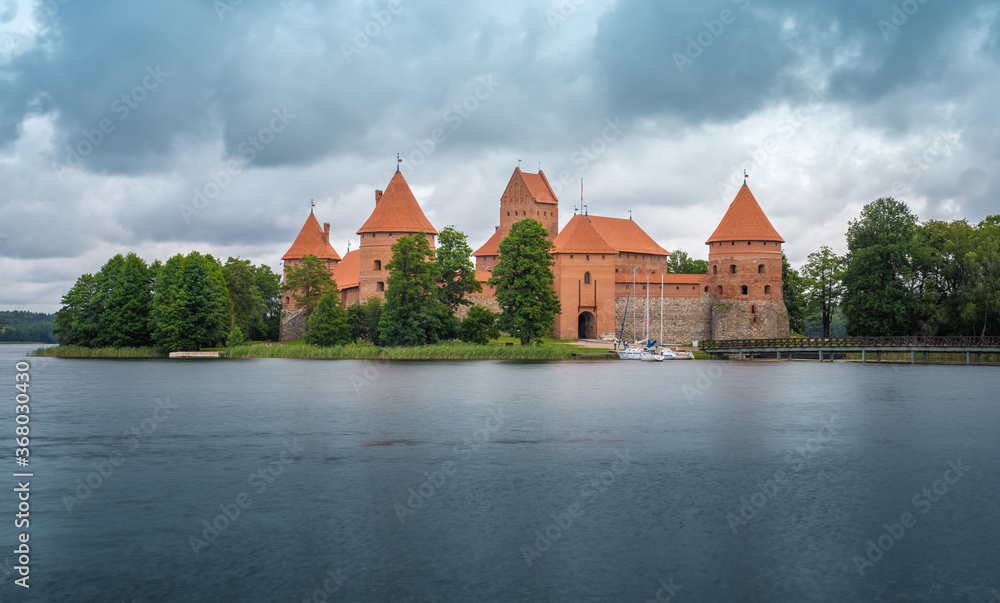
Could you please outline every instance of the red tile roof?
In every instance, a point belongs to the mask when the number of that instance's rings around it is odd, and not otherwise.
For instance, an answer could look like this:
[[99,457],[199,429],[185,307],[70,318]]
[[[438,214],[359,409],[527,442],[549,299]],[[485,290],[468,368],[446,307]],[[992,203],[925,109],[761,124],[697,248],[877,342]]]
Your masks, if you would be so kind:
[[333,276],[336,282],[338,291],[359,286],[360,276],[359,256],[360,256],[359,250],[354,250],[347,253],[339,264],[335,267]]
[[571,219],[554,240],[555,248],[555,253],[604,254],[614,254],[618,251],[609,244],[593,226],[588,216],[578,214]]
[[496,229],[488,241],[472,254],[474,257],[483,256],[499,256],[499,244],[502,239],[500,229]]
[[[662,275],[664,285],[695,285],[704,279],[708,278],[708,274],[690,274],[666,273]],[[632,275],[629,271],[622,273],[616,273],[615,278],[616,283],[630,283],[632,279]],[[661,274],[649,274],[649,283],[659,285]],[[646,284],[646,274],[637,273],[635,277],[637,284]]]
[[320,259],[327,260],[341,260],[340,256],[330,244],[327,235],[314,215],[310,214],[292,245],[284,255],[281,260],[295,260],[300,259],[306,255],[314,255]]
[[515,175],[519,175],[524,183],[528,191],[538,203],[557,204],[558,202],[557,198],[542,170],[539,170],[538,174],[532,173],[522,172],[519,167],[515,169]]
[[392,232],[409,233],[424,232],[428,234],[438,234],[426,217],[401,172],[396,171],[385,191],[376,203],[375,209],[357,233]]
[[723,241],[768,241],[785,242],[771,224],[746,184],[743,184],[717,228],[705,243],[707,244]]
[[590,216],[590,221],[601,237],[617,251],[622,252],[661,255],[672,255],[660,246],[633,221],[629,219],[623,219],[594,216]]

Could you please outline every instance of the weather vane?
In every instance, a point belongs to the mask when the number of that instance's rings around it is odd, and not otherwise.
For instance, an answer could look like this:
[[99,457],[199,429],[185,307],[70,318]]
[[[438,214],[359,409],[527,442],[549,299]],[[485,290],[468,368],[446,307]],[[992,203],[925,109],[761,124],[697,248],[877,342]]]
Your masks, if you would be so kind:
[[400,166],[402,162],[401,158],[399,153],[397,153],[397,168],[396,172],[400,172]]
[[314,210],[315,204],[313,199],[310,200],[311,209],[310,213],[313,214],[314,212]]
[[628,210],[629,215],[629,219],[631,222],[632,218],[632,210]]
[[744,185],[746,185],[748,176],[746,169],[744,169]]

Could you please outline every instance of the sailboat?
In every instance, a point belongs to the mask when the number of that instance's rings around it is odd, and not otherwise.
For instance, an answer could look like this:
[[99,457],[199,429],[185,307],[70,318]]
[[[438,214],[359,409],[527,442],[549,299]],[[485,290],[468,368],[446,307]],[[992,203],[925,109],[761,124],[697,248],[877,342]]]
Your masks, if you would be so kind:
[[616,351],[620,359],[625,360],[656,361],[662,361],[667,358],[667,354],[657,348],[655,341],[649,342],[649,326],[648,303],[649,289],[647,276],[645,320],[645,340],[630,345],[623,341],[625,324],[628,314],[628,309],[635,286],[635,273],[639,267],[635,267],[633,271],[631,287],[627,300],[620,333],[619,345]]

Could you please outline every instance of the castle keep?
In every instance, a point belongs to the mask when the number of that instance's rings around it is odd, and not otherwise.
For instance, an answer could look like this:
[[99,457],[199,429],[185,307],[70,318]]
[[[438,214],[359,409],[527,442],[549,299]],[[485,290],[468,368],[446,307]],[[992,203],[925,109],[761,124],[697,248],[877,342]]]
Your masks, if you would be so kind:
[[[499,227],[474,254],[477,279],[483,284],[483,293],[469,297],[474,303],[499,311],[493,292],[486,282],[498,260],[499,244],[516,221],[531,217],[542,224],[554,245],[554,287],[561,304],[561,313],[557,315],[552,335],[562,339],[623,337],[630,342],[643,339],[645,298],[649,296],[650,338],[660,338],[661,317],[664,343],[686,344],[697,340],[786,337],[790,330],[783,299],[781,239],[745,182],[715,230],[709,237],[709,274],[694,275],[668,273],[669,252],[659,245],[634,220],[576,214],[559,231],[558,200],[543,171],[528,173],[516,168],[501,196]],[[341,258],[329,243],[330,223],[321,227],[312,212],[283,259],[286,271],[310,253],[325,261],[335,280],[344,307],[384,294],[388,272],[382,268],[391,260],[391,247],[398,237],[424,232],[433,250],[437,231],[426,217],[401,172],[396,171],[384,191],[375,190],[375,208],[358,231],[360,247]],[[301,338],[306,320],[288,293],[284,294],[281,340]],[[624,310],[631,291],[631,300],[627,317]]]

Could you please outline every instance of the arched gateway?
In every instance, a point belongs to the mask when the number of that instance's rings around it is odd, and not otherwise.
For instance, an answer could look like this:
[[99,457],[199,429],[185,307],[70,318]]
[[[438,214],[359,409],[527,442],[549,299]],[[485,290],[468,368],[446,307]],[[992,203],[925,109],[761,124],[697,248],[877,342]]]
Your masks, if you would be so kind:
[[594,330],[595,326],[595,318],[594,314],[588,311],[580,313],[578,320],[578,339],[591,339],[595,338],[595,334]]

